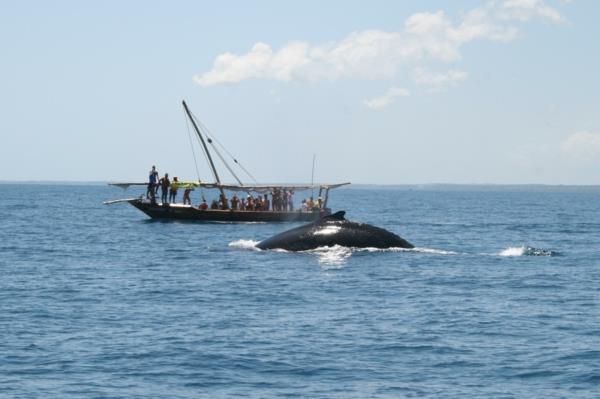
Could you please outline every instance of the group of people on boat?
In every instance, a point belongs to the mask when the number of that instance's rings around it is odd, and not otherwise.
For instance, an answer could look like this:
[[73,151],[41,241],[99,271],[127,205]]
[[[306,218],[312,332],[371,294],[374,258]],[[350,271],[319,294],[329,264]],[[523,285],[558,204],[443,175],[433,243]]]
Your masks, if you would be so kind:
[[[271,200],[269,200],[268,194],[257,194],[255,198],[250,192],[245,198],[239,198],[236,193],[229,200],[223,192],[219,195],[219,199],[213,199],[209,205],[203,196],[198,209],[205,210],[209,209],[214,210],[267,211],[294,212],[294,206],[293,199],[294,191],[282,188],[275,187],[271,192]],[[177,196],[179,188],[183,188],[183,204],[191,205],[191,200],[190,195],[194,188],[194,184],[180,182],[176,176],[171,181],[167,172],[161,179],[155,165],[153,165],[149,173],[149,178],[147,187],[146,198],[150,200],[152,204],[157,204],[156,197],[160,188],[161,192],[161,204],[171,204],[176,203]],[[321,209],[324,205],[320,197],[315,201],[312,196],[309,200],[303,199],[299,211],[306,212],[310,212]]]
[[[152,203],[156,203],[156,196],[160,187],[161,193],[161,203],[175,203],[177,197],[178,191],[182,186],[177,177],[174,177],[172,181],[169,178],[169,174],[167,173],[161,178],[157,177],[159,176],[156,166],[153,165],[151,170],[149,173],[149,180],[147,188],[146,198],[151,200]],[[183,184],[184,191],[183,196],[183,204],[191,204],[190,192],[194,189],[188,185]]]

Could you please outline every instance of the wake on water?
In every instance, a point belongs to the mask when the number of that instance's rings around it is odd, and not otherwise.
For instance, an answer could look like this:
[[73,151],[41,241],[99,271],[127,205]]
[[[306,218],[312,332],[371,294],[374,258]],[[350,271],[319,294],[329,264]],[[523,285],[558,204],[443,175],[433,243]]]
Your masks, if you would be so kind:
[[[436,255],[470,255],[467,253],[460,253],[452,251],[429,248],[416,247],[411,249],[401,248],[388,248],[384,249],[378,248],[353,248],[336,245],[331,247],[321,247],[305,251],[300,251],[300,253],[307,253],[317,255],[319,262],[325,265],[334,266],[340,266],[355,252],[399,252],[418,253]],[[528,246],[522,246],[518,247],[509,247],[497,253],[485,254],[478,255],[509,257],[532,256],[557,256],[558,252],[541,248],[537,248]],[[229,243],[229,247],[248,250],[259,251],[263,251],[256,246],[260,241],[240,239]],[[283,249],[274,249],[273,252],[291,252]]]

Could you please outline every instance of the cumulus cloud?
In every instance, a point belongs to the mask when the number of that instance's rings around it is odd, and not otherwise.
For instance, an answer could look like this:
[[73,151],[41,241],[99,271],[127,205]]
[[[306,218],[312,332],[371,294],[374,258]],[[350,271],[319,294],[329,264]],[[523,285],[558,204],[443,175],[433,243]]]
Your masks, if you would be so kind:
[[[311,44],[299,41],[289,43],[275,51],[267,43],[257,42],[247,53],[239,55],[228,52],[218,55],[211,70],[194,76],[194,81],[203,86],[239,82],[249,79],[264,79],[282,81],[307,81],[345,79],[387,79],[395,76],[401,69],[430,62],[452,63],[462,59],[462,45],[477,40],[483,40],[507,42],[515,39],[520,31],[512,24],[516,21],[524,22],[536,17],[553,22],[561,22],[565,19],[557,10],[545,4],[543,0],[505,0],[501,2],[493,1],[471,10],[454,22],[443,11],[415,13],[409,17],[400,31],[388,32],[376,29],[354,32],[339,41],[322,44]],[[455,75],[445,79],[456,81],[464,80],[466,75]]]
[[577,132],[571,135],[562,142],[560,146],[561,151],[567,155],[579,161],[588,163],[593,162],[600,162],[600,133],[581,131],[582,132]]
[[399,97],[405,97],[410,95],[410,93],[407,89],[403,88],[396,87],[392,87],[386,91],[386,92],[383,96],[364,101],[365,106],[372,109],[380,109],[386,107],[394,102]]

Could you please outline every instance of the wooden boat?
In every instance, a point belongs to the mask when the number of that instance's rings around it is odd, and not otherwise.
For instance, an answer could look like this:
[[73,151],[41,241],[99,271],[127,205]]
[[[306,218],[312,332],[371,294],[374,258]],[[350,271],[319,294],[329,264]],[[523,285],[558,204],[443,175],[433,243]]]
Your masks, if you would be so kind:
[[329,215],[332,211],[328,208],[306,212],[300,211],[259,211],[208,209],[204,210],[200,209],[196,206],[180,204],[152,204],[149,200],[139,199],[131,199],[127,201],[135,207],[154,219],[167,219],[186,220],[218,222],[308,222],[316,220],[325,215]]
[[[199,139],[213,175],[215,179],[215,183],[195,182],[182,182],[179,187],[190,188],[215,189],[219,191],[219,197],[227,199],[226,192],[238,192],[250,194],[254,193],[263,196],[277,192],[294,192],[309,190],[318,190],[318,200],[312,209],[304,210],[272,210],[250,210],[230,209],[227,201],[223,200],[226,205],[218,209],[203,209],[199,206],[174,203],[170,204],[157,202],[155,198],[145,198],[141,196],[137,198],[130,198],[108,201],[103,204],[128,203],[154,219],[167,219],[218,222],[307,222],[316,220],[331,213],[328,203],[330,190],[351,183],[297,185],[293,184],[277,185],[244,185],[214,146],[213,140],[207,135],[206,141],[185,101],[183,101],[183,107]],[[221,160],[239,184],[222,184],[208,147],[205,141],[212,145]],[[108,184],[126,189],[131,186],[148,186],[148,183],[139,183],[110,183]],[[236,159],[232,160],[241,167]]]

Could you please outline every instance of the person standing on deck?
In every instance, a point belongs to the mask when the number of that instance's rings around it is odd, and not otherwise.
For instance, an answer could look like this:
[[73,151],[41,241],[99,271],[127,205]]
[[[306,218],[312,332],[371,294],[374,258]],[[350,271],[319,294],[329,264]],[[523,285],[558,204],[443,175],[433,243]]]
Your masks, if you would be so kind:
[[168,173],[166,173],[163,178],[159,179],[159,184],[161,188],[161,201],[163,204],[168,203],[168,199],[169,189],[171,183],[168,176]]
[[220,205],[220,209],[225,210],[229,209],[228,200],[224,193],[221,193],[220,196],[219,201]]
[[185,188],[183,196],[183,201],[184,205],[186,204],[191,205],[191,202],[190,193],[192,190],[192,188],[188,186],[188,187]]
[[264,194],[263,206],[264,210],[263,208],[264,211],[269,211],[270,209],[270,202],[267,194]]
[[287,196],[288,207],[290,212],[294,211],[293,198],[293,191],[289,190],[291,191],[288,191],[288,198]]
[[231,199],[231,209],[234,210],[238,210],[239,200],[236,194],[235,193]]
[[151,193],[153,198],[154,197],[156,193],[157,184],[158,180],[158,171],[157,171],[155,166],[153,165],[151,170],[149,173],[149,179],[147,191],[146,196],[147,194],[147,199],[150,198]]
[[282,211],[287,212],[288,210],[288,199],[289,199],[287,190],[283,190],[282,193]]
[[171,184],[169,192],[169,202],[171,203],[175,203],[176,201],[177,192],[179,183],[178,181],[178,177],[174,177],[174,178]]

